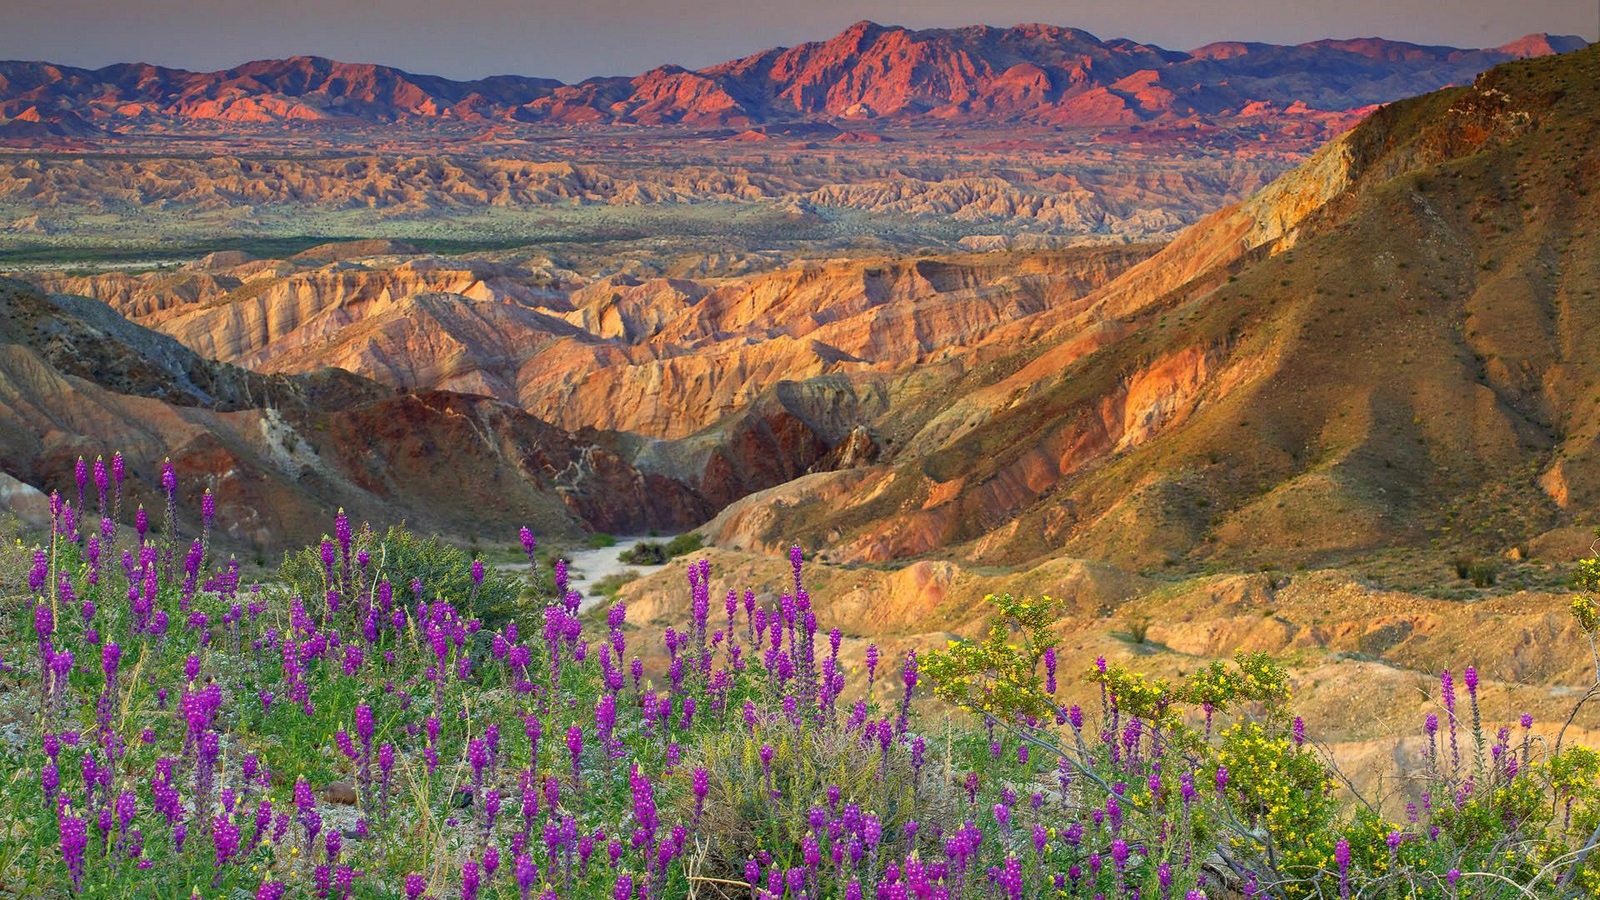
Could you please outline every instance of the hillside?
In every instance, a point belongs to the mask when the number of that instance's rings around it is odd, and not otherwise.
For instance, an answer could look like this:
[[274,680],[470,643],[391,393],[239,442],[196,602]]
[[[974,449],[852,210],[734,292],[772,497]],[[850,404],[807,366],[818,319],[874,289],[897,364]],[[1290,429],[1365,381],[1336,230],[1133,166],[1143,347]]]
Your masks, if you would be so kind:
[[[70,492],[74,462],[114,443],[138,471],[153,472],[170,457],[196,494],[207,487],[239,513],[221,518],[217,526],[230,543],[264,553],[316,538],[330,511],[344,506],[354,515],[401,519],[469,538],[498,523],[535,520],[551,535],[682,527],[703,520],[709,508],[697,494],[676,481],[640,473],[607,450],[487,398],[436,391],[403,394],[334,368],[293,376],[262,375],[202,359],[170,338],[133,325],[96,300],[44,296],[25,284],[3,278],[0,294],[0,469],[29,486]],[[158,510],[161,505],[154,484],[132,483],[132,500]]]
[[[1600,189],[1595,111],[1600,105],[1600,52],[1589,50],[1499,67],[1466,86],[1385,107],[1264,192],[1191,228],[1168,248],[1056,316],[1029,344],[947,386],[941,414],[906,409],[875,424],[905,450],[892,464],[811,478],[735,505],[710,530],[723,543],[771,547],[803,530],[807,543],[845,559],[883,560],[950,551],[977,561],[1015,563],[1063,553],[1138,567],[1344,558],[1393,546],[1517,556],[1573,548],[1582,511],[1600,501],[1599,417],[1592,398],[1600,360],[1590,336],[1600,330],[1596,189]],[[764,510],[776,502],[787,510],[780,523]]]

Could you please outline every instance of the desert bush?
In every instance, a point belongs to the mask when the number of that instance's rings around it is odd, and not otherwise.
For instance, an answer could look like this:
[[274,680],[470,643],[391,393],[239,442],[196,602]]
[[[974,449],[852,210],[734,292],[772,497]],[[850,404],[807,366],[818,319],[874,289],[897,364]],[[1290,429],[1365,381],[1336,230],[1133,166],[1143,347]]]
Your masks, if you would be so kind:
[[596,580],[591,586],[594,592],[610,600],[615,600],[622,587],[636,580],[641,576],[637,570],[628,569],[621,572],[610,574]]
[[662,565],[675,558],[696,552],[704,546],[704,537],[696,532],[689,532],[676,536],[664,544],[658,541],[642,541],[622,553],[619,557],[622,562],[632,565]]
[[633,565],[653,566],[662,565],[669,561],[670,557],[664,544],[654,541],[642,541],[622,552],[619,556],[620,561],[626,564]]
[[704,546],[704,536],[697,532],[687,532],[673,537],[666,545],[666,552],[670,558],[675,558],[691,554],[701,550]]

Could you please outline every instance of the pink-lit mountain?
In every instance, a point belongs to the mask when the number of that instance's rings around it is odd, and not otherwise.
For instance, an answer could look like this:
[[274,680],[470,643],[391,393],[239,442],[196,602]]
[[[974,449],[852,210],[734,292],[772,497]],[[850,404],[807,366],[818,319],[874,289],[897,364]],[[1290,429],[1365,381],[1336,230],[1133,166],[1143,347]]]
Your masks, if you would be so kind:
[[235,129],[259,124],[464,123],[636,124],[735,127],[798,121],[867,122],[1024,122],[1048,125],[1097,126],[1302,112],[1312,114],[1358,109],[1472,80],[1477,73],[1506,60],[1565,52],[1585,46],[1583,38],[1535,34],[1490,50],[1427,46],[1378,39],[1330,40],[1290,46],[1224,41],[1183,53],[1125,39],[1103,40],[1077,29],[1044,25],[916,30],[860,22],[828,40],[769,50],[696,71],[668,65],[633,77],[593,78],[577,84],[510,75],[467,81],[412,74],[391,67],[306,57],[251,62],[226,71],[199,73],[142,64],[118,64],[91,71],[39,62],[0,62],[0,115],[19,136],[91,130],[162,129],[198,124]]

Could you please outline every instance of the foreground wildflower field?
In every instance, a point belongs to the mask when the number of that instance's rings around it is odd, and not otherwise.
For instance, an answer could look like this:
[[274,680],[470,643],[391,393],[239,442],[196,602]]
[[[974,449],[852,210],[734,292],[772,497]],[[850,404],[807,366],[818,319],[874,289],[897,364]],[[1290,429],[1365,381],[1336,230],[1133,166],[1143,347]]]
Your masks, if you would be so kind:
[[[869,646],[862,672],[844,671],[841,632],[819,633],[798,548],[789,589],[769,605],[748,592],[712,597],[707,563],[687,566],[692,616],[647,647],[622,604],[584,611],[560,564],[542,566],[534,534],[520,534],[529,567],[506,574],[432,539],[355,527],[341,515],[321,544],[290,555],[266,584],[243,584],[239,565],[211,548],[212,498],[202,499],[200,534],[180,535],[173,469],[158,474],[167,502],[154,526],[144,509],[122,510],[126,472],[116,456],[79,467],[76,496],[52,498],[56,525],[38,546],[22,547],[0,627],[0,895],[17,897],[294,898],[893,898],[1404,898],[1600,896],[1600,870],[1590,854],[1600,833],[1600,755],[1531,720],[1484,722],[1474,670],[1441,673],[1439,712],[1417,725],[1431,747],[1403,817],[1354,804],[1292,704],[1284,671],[1264,655],[1241,655],[1171,684],[1102,661],[1059,659],[1050,633],[1059,611],[1049,599],[995,597],[989,634],[925,654],[886,659]],[[1065,678],[1098,682],[1101,702],[1088,710],[1054,701]],[[1600,614],[1586,591],[1572,610],[1592,636]],[[1600,587],[1600,563],[1580,566],[1580,589]]]

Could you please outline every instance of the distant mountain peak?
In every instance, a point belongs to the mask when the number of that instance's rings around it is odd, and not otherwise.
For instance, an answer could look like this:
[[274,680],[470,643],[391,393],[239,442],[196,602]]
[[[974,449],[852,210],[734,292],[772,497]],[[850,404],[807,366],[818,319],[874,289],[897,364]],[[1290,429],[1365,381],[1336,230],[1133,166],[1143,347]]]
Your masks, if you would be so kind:
[[1331,39],[1290,46],[1221,41],[1185,53],[1127,39],[1103,40],[1081,29],[1043,23],[917,30],[863,20],[824,40],[768,50],[694,71],[668,64],[634,77],[595,78],[576,84],[509,75],[462,82],[373,63],[349,63],[311,55],[249,61],[226,71],[202,73],[140,64],[122,64],[93,71],[33,62],[0,62],[0,119],[13,119],[29,108],[74,115],[94,128],[177,127],[200,119],[244,128],[287,121],[338,123],[432,120],[569,124],[682,124],[732,128],[795,121],[887,120],[1101,126],[1232,116],[1267,109],[1314,115],[1358,109],[1466,81],[1496,63],[1585,47],[1582,38],[1534,34],[1493,49],[1465,50],[1373,38]]

